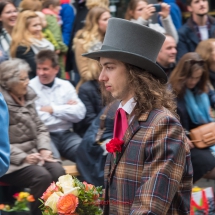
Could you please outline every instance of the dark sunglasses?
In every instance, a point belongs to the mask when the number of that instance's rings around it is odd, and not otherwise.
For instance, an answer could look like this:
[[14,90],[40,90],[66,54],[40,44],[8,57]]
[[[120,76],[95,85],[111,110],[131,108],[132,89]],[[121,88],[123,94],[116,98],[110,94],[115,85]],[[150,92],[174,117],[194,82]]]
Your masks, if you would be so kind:
[[192,66],[195,64],[197,64],[201,66],[204,66],[205,62],[204,60],[198,60],[188,59],[190,60],[186,60],[185,63],[187,62],[190,63],[191,67]]

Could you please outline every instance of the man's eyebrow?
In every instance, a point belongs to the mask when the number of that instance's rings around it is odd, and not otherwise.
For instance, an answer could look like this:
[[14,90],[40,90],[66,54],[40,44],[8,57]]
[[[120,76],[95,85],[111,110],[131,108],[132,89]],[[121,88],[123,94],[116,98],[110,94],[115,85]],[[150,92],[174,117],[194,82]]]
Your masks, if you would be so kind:
[[102,65],[101,63],[99,63],[101,66],[105,66],[109,64],[116,64],[113,62],[107,62]]

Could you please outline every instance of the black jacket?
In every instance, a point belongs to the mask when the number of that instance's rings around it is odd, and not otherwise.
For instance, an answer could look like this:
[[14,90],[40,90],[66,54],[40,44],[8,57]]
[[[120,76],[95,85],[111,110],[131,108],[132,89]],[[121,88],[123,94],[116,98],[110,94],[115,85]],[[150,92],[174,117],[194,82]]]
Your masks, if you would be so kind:
[[[200,40],[197,35],[194,28],[192,19],[190,17],[185,24],[179,29],[178,34],[179,36],[179,40],[177,46],[177,61],[179,61],[181,57],[185,54],[189,52],[194,52]],[[209,38],[215,38],[215,18],[208,16],[209,21],[211,25],[211,27],[209,31]]]
[[27,51],[27,47],[23,46],[18,46],[16,53],[16,58],[19,58],[24,60],[29,64],[31,71],[29,73],[29,78],[31,79],[35,77],[36,75],[36,69],[35,54],[32,49],[31,47],[29,51]]
[[85,133],[88,128],[91,124],[94,119],[95,119],[102,109],[102,101],[99,86],[97,81],[88,81],[81,85],[80,89],[79,87],[79,92],[78,94],[80,99],[81,99],[85,106],[87,110],[85,118],[83,120],[76,124],[74,128],[76,133],[77,133],[82,137]]
[[71,35],[69,49],[67,53],[66,70],[67,71],[74,70],[74,72],[78,73],[77,64],[76,66],[75,56],[72,48],[73,44],[73,39],[78,30],[82,29],[84,26],[86,16],[88,12],[88,10],[85,4],[85,1],[81,3],[77,3],[80,1],[76,0],[76,6],[77,12],[73,26],[73,30]]

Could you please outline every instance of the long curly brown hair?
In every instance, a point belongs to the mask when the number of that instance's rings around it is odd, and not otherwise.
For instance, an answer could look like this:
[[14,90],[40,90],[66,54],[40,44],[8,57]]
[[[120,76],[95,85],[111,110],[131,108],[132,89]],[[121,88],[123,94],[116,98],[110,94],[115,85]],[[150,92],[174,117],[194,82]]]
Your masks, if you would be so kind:
[[[149,112],[154,109],[159,109],[163,107],[167,108],[167,109],[177,117],[176,110],[175,96],[172,92],[168,87],[167,84],[163,84],[162,81],[156,78],[151,74],[149,72],[145,71],[142,69],[135,66],[129,64],[125,64],[126,67],[129,74],[128,75],[128,90],[132,90],[134,93],[134,99],[136,103],[135,107],[134,112],[137,117],[139,117],[142,113]],[[107,103],[106,104],[111,102],[114,100],[110,93],[105,90],[104,84],[101,84],[101,93],[102,91],[103,101]]]

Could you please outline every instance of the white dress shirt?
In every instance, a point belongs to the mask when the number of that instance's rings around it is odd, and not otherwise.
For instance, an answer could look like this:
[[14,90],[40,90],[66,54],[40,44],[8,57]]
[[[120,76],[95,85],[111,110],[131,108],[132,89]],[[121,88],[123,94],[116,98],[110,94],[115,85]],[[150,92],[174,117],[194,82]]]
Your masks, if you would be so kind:
[[[122,106],[122,103],[120,102],[118,109],[121,108],[129,115],[131,114],[136,104],[136,103],[133,97],[131,99],[126,102],[127,103]],[[130,118],[129,123],[130,124],[134,116]]]
[[[73,124],[78,122],[84,118],[86,113],[86,109],[84,105],[78,97],[75,89],[69,81],[63,80],[56,77],[52,88],[48,87],[41,84],[37,76],[31,80],[29,86],[33,88],[36,93],[38,97],[35,102],[37,111],[41,119],[45,124],[48,128],[50,132],[62,131],[72,128]],[[47,112],[39,111],[44,106],[51,106],[53,109],[53,113],[51,114]],[[74,105],[70,105],[66,103],[70,100],[74,100],[78,103]]]

